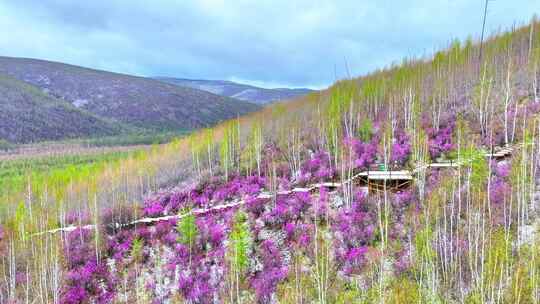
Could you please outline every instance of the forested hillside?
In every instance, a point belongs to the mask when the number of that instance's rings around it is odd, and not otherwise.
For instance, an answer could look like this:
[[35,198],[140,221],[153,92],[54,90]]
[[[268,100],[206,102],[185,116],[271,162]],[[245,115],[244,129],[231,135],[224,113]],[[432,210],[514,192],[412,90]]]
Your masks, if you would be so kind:
[[326,90],[286,103],[277,103],[265,109],[192,134],[188,137],[106,166],[79,172],[60,171],[55,176],[13,181],[18,186],[4,189],[0,249],[5,254],[0,271],[0,302],[21,300],[68,303],[112,302],[177,303],[536,303],[540,302],[539,212],[540,90],[540,24],[535,18],[530,24],[492,36],[480,45],[477,40],[453,41],[446,49],[424,58],[406,58],[402,62],[357,78],[341,80]]
[[[257,105],[247,102],[217,95],[200,90],[168,84],[152,79],[91,69],[50,61],[22,58],[0,57],[0,76],[2,81],[4,94],[0,95],[0,112],[9,118],[9,124],[5,121],[6,127],[5,131],[10,130],[9,135],[0,133],[0,138],[15,143],[23,143],[48,140],[84,137],[99,137],[105,135],[127,135],[137,133],[149,133],[154,134],[166,131],[189,131],[199,128],[212,126],[218,123],[259,109]],[[53,100],[56,105],[53,112],[50,105]],[[80,116],[79,120],[72,119],[76,115]],[[14,88],[15,80],[20,83]]]

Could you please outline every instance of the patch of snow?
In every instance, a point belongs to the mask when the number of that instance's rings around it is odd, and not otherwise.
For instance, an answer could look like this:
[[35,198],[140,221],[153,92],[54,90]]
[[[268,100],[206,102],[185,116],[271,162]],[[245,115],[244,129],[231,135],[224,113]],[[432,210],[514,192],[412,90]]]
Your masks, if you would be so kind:
[[87,104],[89,103],[89,101],[85,99],[76,99],[73,103],[74,106],[78,108],[82,107]]
[[258,90],[254,89],[247,89],[245,90],[244,90],[231,96],[231,97],[236,98],[242,100],[248,100],[254,96],[258,93]]
[[42,83],[48,85],[50,85],[50,80],[47,76],[43,75],[39,75],[37,81],[37,82]]
[[202,84],[197,87],[201,90],[207,91],[214,94],[218,95],[222,95],[225,89],[223,85],[208,85]]
[[336,196],[332,199],[331,206],[335,208],[339,208],[344,205],[344,201],[342,197],[340,196]]
[[518,246],[520,246],[524,244],[533,244],[536,237],[537,227],[536,228],[534,224],[530,225],[523,225],[519,227]]

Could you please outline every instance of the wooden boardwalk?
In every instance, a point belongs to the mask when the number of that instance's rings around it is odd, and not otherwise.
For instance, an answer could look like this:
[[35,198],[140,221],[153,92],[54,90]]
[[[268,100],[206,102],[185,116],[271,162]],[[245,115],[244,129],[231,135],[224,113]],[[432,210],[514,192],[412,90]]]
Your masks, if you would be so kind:
[[505,147],[493,149],[495,150],[491,152],[485,154],[486,157],[491,158],[502,158],[507,157],[507,156],[512,154],[513,150],[513,147],[511,146],[507,146]]
[[[336,182],[325,182],[312,184],[305,187],[297,187],[290,190],[281,190],[273,193],[268,191],[262,191],[254,199],[271,199],[278,195],[286,195],[294,193],[311,192],[318,190],[322,187],[329,188],[331,193],[335,193],[337,189],[349,183],[353,183],[359,179],[363,180],[367,185],[367,191],[379,191],[383,189],[395,190],[411,184],[414,180],[414,175],[422,170],[433,168],[439,169],[446,168],[457,168],[468,162],[466,160],[460,162],[450,161],[431,163],[418,166],[412,170],[373,170],[360,172],[350,178],[342,183]],[[224,210],[237,207],[246,204],[245,200],[241,199],[238,199],[206,209],[195,209],[183,214],[176,214],[159,217],[143,218],[127,223],[122,224],[118,223],[111,224],[111,227],[120,228],[141,224],[149,224],[157,222],[183,218],[188,215],[203,215],[211,212]],[[97,229],[97,225],[90,225],[80,226],[70,226],[39,232],[31,236],[36,236],[48,233],[69,232],[78,228],[85,229]],[[504,158],[512,154],[514,150],[511,146],[498,149],[493,153],[485,153],[484,156],[488,158]]]

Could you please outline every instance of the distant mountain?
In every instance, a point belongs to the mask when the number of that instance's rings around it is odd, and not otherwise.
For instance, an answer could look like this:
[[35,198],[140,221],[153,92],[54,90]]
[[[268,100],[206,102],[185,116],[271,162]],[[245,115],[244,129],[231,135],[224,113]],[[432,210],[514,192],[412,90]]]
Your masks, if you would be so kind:
[[103,119],[82,109],[78,109],[70,103],[48,95],[37,88],[8,76],[0,74],[0,138],[10,142],[19,143],[47,140],[54,140],[66,138],[108,135],[114,135],[129,132],[129,128]]
[[[29,136],[26,130],[9,137],[9,141],[24,142],[46,139],[55,139],[87,135],[114,134],[136,130],[186,130],[203,127],[259,109],[259,105],[214,94],[201,90],[169,84],[157,80],[91,69],[55,62],[41,60],[21,58],[0,57],[0,73],[8,84],[3,84],[2,89],[7,92],[0,95],[0,114],[11,113],[13,121],[24,115],[24,121],[37,122],[32,128],[34,136]],[[72,125],[77,131],[67,128],[64,133],[59,130],[61,126],[48,121],[41,111],[41,106],[51,110],[50,104],[56,104],[55,113],[59,113],[58,105],[67,109],[71,118],[81,115],[80,125]],[[54,127],[54,132],[44,127],[47,123]],[[67,113],[50,116],[58,118]],[[13,87],[13,80],[18,80],[17,84]],[[1,138],[7,138],[0,133]]]
[[206,91],[219,95],[260,104],[267,104],[275,101],[291,99],[311,93],[314,90],[303,88],[295,88],[291,89],[287,88],[280,88],[268,89],[229,81],[219,80],[198,80],[164,77],[155,77],[155,79],[168,83],[184,87],[188,87]]

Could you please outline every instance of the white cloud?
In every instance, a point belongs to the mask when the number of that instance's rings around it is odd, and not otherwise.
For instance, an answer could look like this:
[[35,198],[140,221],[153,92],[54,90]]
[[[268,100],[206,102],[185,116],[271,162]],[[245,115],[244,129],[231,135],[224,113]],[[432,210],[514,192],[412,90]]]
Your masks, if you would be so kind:
[[[248,0],[226,1],[222,0],[182,1],[165,0],[145,1],[126,0],[108,1],[22,0],[0,4],[0,55],[42,58],[120,72],[144,75],[163,75],[193,78],[226,79],[241,79],[266,86],[279,85],[321,87],[334,81],[334,66],[340,76],[346,76],[345,61],[353,75],[359,75],[399,60],[404,56],[421,55],[445,46],[453,37],[465,39],[468,35],[479,36],[483,1],[457,0],[425,1],[420,0],[400,1],[396,0],[348,1],[328,0],[312,1],[266,0],[254,1]],[[540,12],[540,1],[529,0],[491,1],[488,19],[488,32],[528,21],[534,12]]]

